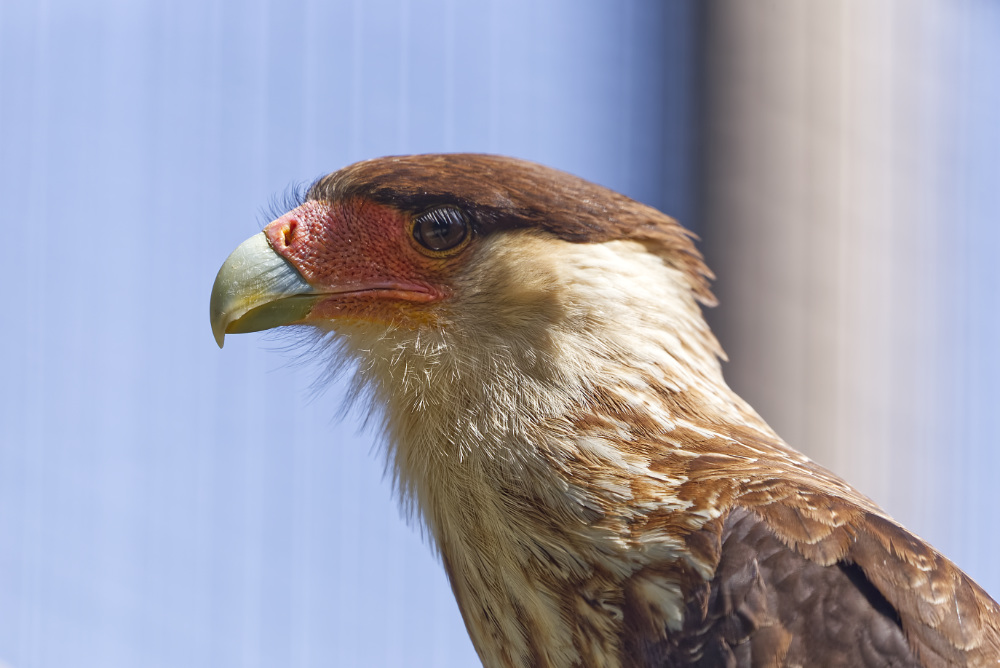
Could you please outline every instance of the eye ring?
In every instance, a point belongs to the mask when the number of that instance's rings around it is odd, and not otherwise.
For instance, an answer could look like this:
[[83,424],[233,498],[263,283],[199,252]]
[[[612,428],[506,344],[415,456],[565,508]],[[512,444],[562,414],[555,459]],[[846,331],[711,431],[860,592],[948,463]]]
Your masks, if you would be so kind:
[[454,249],[459,246],[469,237],[470,229],[469,219],[465,212],[455,206],[440,206],[428,210],[418,215],[414,220],[412,231],[412,236],[423,248],[433,251],[446,251]]

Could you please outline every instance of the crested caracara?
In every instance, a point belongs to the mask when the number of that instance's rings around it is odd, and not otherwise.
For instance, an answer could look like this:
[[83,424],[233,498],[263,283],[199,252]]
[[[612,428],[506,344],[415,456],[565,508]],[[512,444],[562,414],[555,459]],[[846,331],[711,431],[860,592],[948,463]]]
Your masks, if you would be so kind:
[[954,565],[839,478],[786,445],[722,379],[719,344],[702,317],[700,305],[713,305],[708,271],[687,232],[670,217],[615,192],[541,165],[503,157],[455,154],[381,158],[352,165],[318,180],[300,203],[236,249],[219,271],[210,300],[213,332],[220,347],[225,334],[289,325],[304,325],[335,359],[353,361],[354,380],[384,417],[390,461],[403,499],[414,503],[441,556],[473,643],[486,666],[1000,666],[1000,609],[989,596]]

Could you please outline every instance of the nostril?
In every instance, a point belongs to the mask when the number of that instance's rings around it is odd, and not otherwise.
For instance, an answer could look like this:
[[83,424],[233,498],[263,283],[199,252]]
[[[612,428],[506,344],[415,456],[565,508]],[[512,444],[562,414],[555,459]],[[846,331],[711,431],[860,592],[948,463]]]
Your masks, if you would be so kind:
[[294,238],[295,233],[297,226],[297,221],[293,220],[288,223],[288,225],[283,229],[282,234],[283,242],[286,247],[291,245]]

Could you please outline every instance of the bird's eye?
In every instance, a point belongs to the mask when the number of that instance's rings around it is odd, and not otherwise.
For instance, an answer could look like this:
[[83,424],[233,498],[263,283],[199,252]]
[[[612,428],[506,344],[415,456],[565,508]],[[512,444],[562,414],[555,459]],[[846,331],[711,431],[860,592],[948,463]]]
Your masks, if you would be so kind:
[[442,251],[454,248],[463,242],[468,235],[469,229],[469,223],[466,214],[458,208],[447,206],[430,209],[416,217],[413,229],[413,235],[416,241],[426,248],[436,251]]

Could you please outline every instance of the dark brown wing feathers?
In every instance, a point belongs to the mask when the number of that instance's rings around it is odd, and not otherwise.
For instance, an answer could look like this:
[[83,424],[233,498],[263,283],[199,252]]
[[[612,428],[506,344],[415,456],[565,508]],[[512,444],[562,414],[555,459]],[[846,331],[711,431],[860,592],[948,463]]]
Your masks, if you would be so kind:
[[777,443],[770,449],[759,431],[747,430],[737,442],[727,439],[700,439],[701,456],[686,460],[673,452],[662,465],[688,478],[680,488],[682,499],[726,499],[724,515],[685,537],[687,549],[695,558],[714,565],[714,576],[707,582],[692,575],[682,580],[701,583],[684,595],[688,605],[682,632],[642,636],[649,623],[638,623],[626,651],[633,665],[696,666],[1000,666],[1000,610],[990,597],[961,571],[925,543],[882,515],[874,504],[827,471]]
[[[668,435],[634,428],[621,447],[653,455],[649,470],[680,482],[668,492],[689,505],[688,514],[721,513],[697,530],[685,529],[686,514],[668,510],[651,512],[631,529],[639,536],[651,531],[683,538],[688,560],[708,566],[708,581],[683,564],[656,565],[656,577],[680,582],[686,604],[683,629],[667,629],[651,621],[641,586],[626,589],[626,657],[635,666],[717,666],[797,665],[812,666],[1000,666],[1000,608],[983,590],[934,549],[886,517],[876,505],[832,473],[804,457],[761,428],[717,423],[688,409],[690,428],[679,422]],[[648,488],[632,483],[637,502],[650,504],[662,490],[651,480]],[[602,410],[620,424],[633,424],[630,415],[603,401]],[[650,566],[632,576],[637,582],[648,581]]]
[[738,507],[728,515],[722,527],[720,561],[709,589],[707,612],[701,620],[692,614],[690,639],[678,646],[678,652],[691,654],[694,647],[704,646],[703,654],[691,665],[708,666],[723,665],[746,666],[766,665],[891,666],[918,666],[917,662],[907,642],[895,610],[867,580],[859,567],[844,563],[825,567],[788,548],[756,514]]
[[[816,540],[821,531],[802,532],[803,525],[818,526],[815,520],[799,523],[791,519],[798,509],[778,504],[755,508],[772,532],[797,552],[817,563],[829,563],[834,556],[839,567],[852,566],[880,593],[899,617],[901,626],[922,666],[1000,665],[1000,635],[996,629],[1000,611],[990,597],[955,566],[925,543],[885,517],[870,510],[861,511],[849,521]],[[844,503],[838,499],[828,499],[833,504]]]

